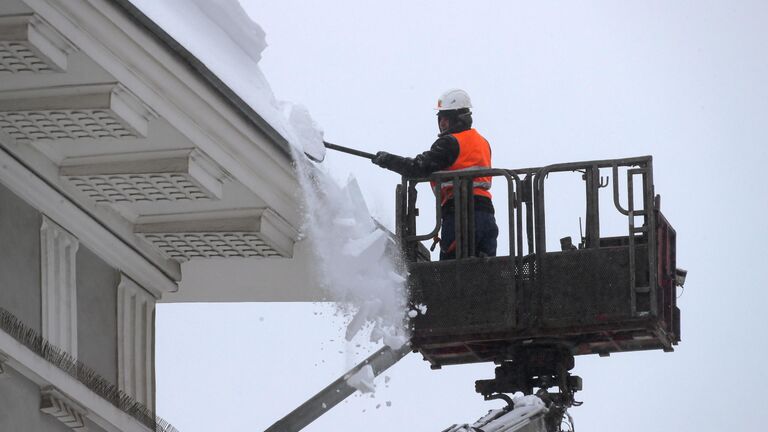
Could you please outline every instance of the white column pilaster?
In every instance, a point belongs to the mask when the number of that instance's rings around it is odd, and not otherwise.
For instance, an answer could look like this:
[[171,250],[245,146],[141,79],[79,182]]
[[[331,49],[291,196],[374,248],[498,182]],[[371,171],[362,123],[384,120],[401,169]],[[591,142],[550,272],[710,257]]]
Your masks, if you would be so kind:
[[118,384],[120,389],[149,408],[154,410],[154,369],[153,365],[154,341],[154,320],[155,298],[131,279],[122,274],[118,290]]
[[40,233],[41,251],[41,274],[42,336],[52,344],[64,350],[73,356],[77,357],[77,311],[76,278],[76,255],[79,245],[78,239],[44,215]]

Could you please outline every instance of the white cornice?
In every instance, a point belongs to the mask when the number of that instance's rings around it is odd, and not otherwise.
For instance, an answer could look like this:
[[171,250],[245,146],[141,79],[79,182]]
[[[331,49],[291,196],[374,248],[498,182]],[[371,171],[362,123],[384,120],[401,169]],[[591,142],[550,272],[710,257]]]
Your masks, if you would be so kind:
[[291,164],[290,157],[277,147],[253,122],[249,120],[193,69],[113,3],[106,0],[88,0],[80,3],[63,0],[26,0],[27,4],[55,27],[122,84],[181,132],[236,179],[260,197],[294,227],[301,223],[295,196],[298,186]]
[[[173,280],[180,281],[181,275],[178,263],[168,259],[134,235],[132,222],[119,213],[109,205],[105,205],[89,200],[76,201],[79,191],[68,182],[64,181],[60,175],[60,167],[55,163],[32,146],[16,142],[0,130],[0,148],[4,148],[13,159],[23,161],[23,166],[29,170],[32,175],[39,178],[44,183],[59,191],[62,199],[68,199],[105,226],[132,249],[136,251],[147,260],[160,268],[163,273],[169,276]],[[109,263],[118,268],[125,268],[124,263]],[[89,244],[86,240],[85,245],[96,252],[95,246]]]
[[169,202],[203,200],[219,200],[222,196],[223,182],[229,177],[220,167],[196,149],[126,153],[66,158],[61,162],[60,175],[82,192],[97,202],[125,203],[148,202]]
[[[0,149],[0,182],[41,212],[54,220],[114,267],[123,271],[159,298],[163,292],[177,291],[176,281],[135,249],[124,242],[106,227],[36,175],[28,170],[4,150]],[[177,271],[175,279],[179,279]]]
[[150,120],[156,116],[153,111],[120,84],[110,83],[106,84],[72,85],[26,89],[0,92],[0,126],[5,132],[18,141],[55,140],[65,138],[74,139],[111,137],[119,139],[124,138],[146,137]]
[[67,56],[77,49],[58,32],[38,16],[33,14],[24,14],[0,17],[0,51],[5,51],[4,59],[14,66],[8,65],[0,69],[7,72],[20,73],[58,72],[67,70]]
[[249,258],[254,257],[292,257],[294,243],[299,233],[273,211],[267,208],[259,208],[208,212],[143,216],[138,219],[135,228],[136,233],[171,258],[183,261],[194,258],[231,257]]

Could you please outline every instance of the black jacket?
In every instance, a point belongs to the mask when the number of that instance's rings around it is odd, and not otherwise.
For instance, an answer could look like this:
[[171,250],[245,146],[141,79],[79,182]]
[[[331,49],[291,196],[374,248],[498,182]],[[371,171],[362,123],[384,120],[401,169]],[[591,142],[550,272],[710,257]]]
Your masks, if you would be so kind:
[[[471,125],[463,126],[449,130],[440,134],[438,138],[432,145],[430,149],[413,158],[403,157],[389,154],[380,166],[411,178],[425,178],[434,172],[444,170],[450,167],[458,159],[460,148],[458,141],[452,134],[469,130]],[[493,204],[490,198],[484,196],[474,195],[475,210],[494,212]],[[449,211],[453,211],[453,200],[451,199],[443,205],[443,214]]]

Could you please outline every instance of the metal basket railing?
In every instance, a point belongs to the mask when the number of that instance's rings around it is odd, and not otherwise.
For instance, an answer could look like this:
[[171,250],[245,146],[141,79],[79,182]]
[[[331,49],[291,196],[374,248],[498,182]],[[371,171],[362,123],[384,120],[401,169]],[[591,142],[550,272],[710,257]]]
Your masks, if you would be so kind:
[[[479,177],[495,177],[505,179],[506,184],[509,243],[509,256],[516,267],[533,260],[536,272],[528,277],[536,280],[536,274],[546,271],[543,258],[547,252],[547,239],[545,205],[545,188],[549,174],[561,172],[582,172],[585,183],[586,211],[585,232],[579,247],[587,249],[601,248],[599,198],[599,189],[607,186],[600,175],[601,169],[611,169],[613,180],[613,203],[618,212],[627,217],[627,238],[629,253],[628,273],[633,310],[637,311],[637,294],[650,292],[651,313],[656,313],[656,291],[650,288],[656,285],[656,253],[641,254],[648,261],[639,266],[637,248],[640,243],[656,245],[656,202],[653,184],[651,156],[566,163],[536,168],[514,169],[497,169],[473,168],[462,170],[437,172],[426,178],[403,178],[396,192],[397,235],[401,242],[406,260],[415,262],[418,243],[436,236],[440,230],[443,209],[439,187],[430,187],[435,201],[435,224],[429,232],[424,234],[417,232],[416,221],[419,212],[417,206],[417,185],[424,183],[440,184],[453,183],[453,209],[455,216],[456,260],[475,258],[473,180]],[[620,203],[619,169],[626,169],[626,206]],[[642,208],[635,208],[635,178],[640,176],[642,184],[640,193]],[[638,286],[637,269],[648,269],[648,278],[642,278],[646,286]],[[642,216],[641,225],[635,221]]]

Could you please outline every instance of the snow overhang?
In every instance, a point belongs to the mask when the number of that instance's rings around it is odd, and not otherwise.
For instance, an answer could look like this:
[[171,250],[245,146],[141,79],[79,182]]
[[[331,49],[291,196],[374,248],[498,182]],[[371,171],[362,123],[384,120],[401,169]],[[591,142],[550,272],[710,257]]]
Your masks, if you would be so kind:
[[172,37],[161,27],[145,14],[129,0],[112,0],[133,19],[135,23],[143,27],[159,41],[166,46],[181,60],[208,82],[208,84],[223,96],[226,101],[246,119],[255,125],[268,136],[275,146],[287,155],[291,157],[291,146],[285,137],[278,132],[257,112],[236,93],[231,87],[226,84],[201,61],[186,48]]
[[[318,296],[305,284],[309,257],[296,251],[301,214],[288,134],[279,132],[283,120],[263,117],[253,95],[243,98],[235,90],[128,1],[9,0],[0,4],[0,158],[4,161],[0,181],[79,238],[80,242],[159,297],[172,292],[175,301],[212,301],[307,300]],[[182,261],[194,260],[193,268],[203,262],[209,276],[230,272],[232,261],[263,276],[279,266],[281,277],[258,277],[265,285],[236,285],[224,293],[210,286],[194,291],[192,298],[175,291],[182,276]],[[283,114],[269,91],[268,115]],[[288,299],[281,285],[300,274]],[[260,73],[252,55],[244,60]]]

